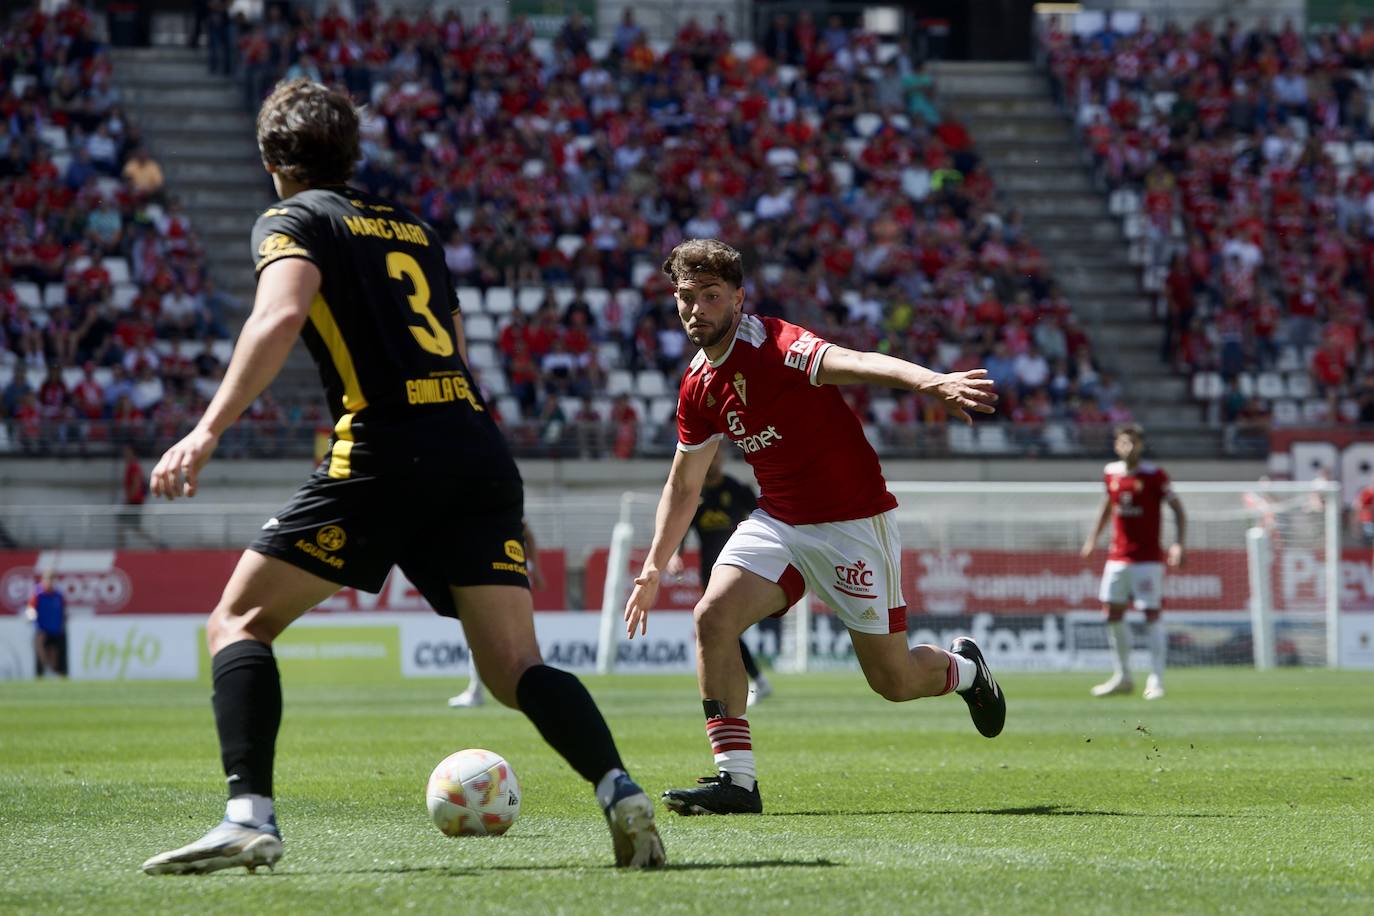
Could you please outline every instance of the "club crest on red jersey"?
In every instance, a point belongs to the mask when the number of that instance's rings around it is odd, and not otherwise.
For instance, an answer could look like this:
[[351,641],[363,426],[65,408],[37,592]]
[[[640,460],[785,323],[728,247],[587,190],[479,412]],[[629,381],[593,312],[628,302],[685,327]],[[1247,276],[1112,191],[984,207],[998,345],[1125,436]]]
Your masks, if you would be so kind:
[[741,372],[736,372],[733,381],[733,386],[742,404],[747,406],[746,387],[746,380]]

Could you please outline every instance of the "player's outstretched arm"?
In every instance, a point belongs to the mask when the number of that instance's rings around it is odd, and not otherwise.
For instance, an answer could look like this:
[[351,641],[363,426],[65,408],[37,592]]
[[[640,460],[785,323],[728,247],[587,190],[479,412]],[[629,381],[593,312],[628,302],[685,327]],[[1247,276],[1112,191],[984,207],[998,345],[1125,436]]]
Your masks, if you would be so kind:
[[981,368],[962,372],[938,373],[919,365],[876,352],[862,352],[831,345],[821,356],[821,364],[815,375],[818,384],[873,384],[909,390],[935,398],[943,403],[952,415],[972,424],[971,412],[993,414],[998,397],[994,390],[994,383]]
[[655,528],[651,547],[640,574],[636,579],[624,613],[629,638],[647,632],[647,617],[657,595],[661,570],[666,567],[672,555],[683,541],[700,499],[701,487],[712,459],[719,445],[719,439],[714,439],[701,447],[688,451],[679,449],[676,453],[656,511]]
[[211,458],[221,436],[267,387],[280,371],[309,314],[310,307],[320,288],[321,272],[312,262],[299,258],[287,258],[266,265],[259,276],[254,306],[242,329],[223,380],[201,420],[189,434],[165,452],[151,474],[150,488],[153,495],[171,500],[181,496],[195,496],[199,472]]
[[1089,558],[1093,552],[1099,539],[1109,520],[1111,512],[1111,502],[1109,498],[1104,498],[1100,507],[1097,519],[1091,532],[1080,551],[1080,556],[1085,559]]
[[1175,495],[1169,497],[1167,501],[1175,516],[1176,537],[1167,554],[1167,562],[1170,567],[1180,567],[1184,564],[1185,555],[1186,517],[1181,500]]

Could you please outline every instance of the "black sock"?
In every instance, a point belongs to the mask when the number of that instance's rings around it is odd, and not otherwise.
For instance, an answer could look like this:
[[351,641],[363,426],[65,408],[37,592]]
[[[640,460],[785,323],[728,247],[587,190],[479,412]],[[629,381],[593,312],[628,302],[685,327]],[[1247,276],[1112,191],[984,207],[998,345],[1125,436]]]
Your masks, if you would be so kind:
[[749,678],[755,680],[759,677],[759,670],[754,658],[745,641],[741,639],[739,645],[744,666]]
[[220,743],[223,767],[227,778],[230,798],[253,793],[271,798],[275,742],[282,714],[282,700],[279,673],[271,647],[255,640],[243,640],[229,645],[214,656],[212,663],[213,693],[212,701]]
[[521,677],[515,690],[519,707],[535,726],[547,743],[563,756],[578,774],[594,785],[611,769],[624,768],[612,735],[594,700],[578,679],[570,673],[542,664],[531,667]]

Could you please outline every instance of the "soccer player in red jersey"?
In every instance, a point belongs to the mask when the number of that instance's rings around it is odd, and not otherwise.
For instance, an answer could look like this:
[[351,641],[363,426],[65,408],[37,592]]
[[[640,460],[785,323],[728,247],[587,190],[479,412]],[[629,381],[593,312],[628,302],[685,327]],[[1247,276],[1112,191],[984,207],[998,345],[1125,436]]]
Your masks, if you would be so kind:
[[[1360,532],[1365,544],[1374,548],[1374,479],[1371,479],[1370,483],[1359,491],[1354,502],[1354,507]],[[1374,567],[1374,556],[1370,562]]]
[[738,526],[716,560],[704,594],[694,610],[699,684],[718,775],[699,780],[698,787],[665,792],[665,804],[682,814],[760,813],[762,809],[746,707],[748,681],[737,644],[749,626],[794,605],[808,587],[844,621],[865,677],[876,693],[893,702],[957,692],[967,701],[977,731],[990,738],[1002,732],[1006,703],[978,647],[967,637],[954,640],[949,651],[931,645],[908,646],[894,497],[887,491],[877,456],[836,385],[871,383],[918,392],[940,400],[953,415],[971,423],[970,412],[991,413],[997,398],[983,368],[943,375],[887,355],[846,350],[786,321],[744,314],[743,274],[739,252],[716,240],[688,240],[676,247],[662,267],[673,283],[678,313],[690,342],[701,348],[681,381],[678,411],[679,445],[658,507],[652,546],[625,608],[629,636],[644,632],[663,569],[683,537],[695,511],[706,471],[723,438],[736,446],[753,467],[761,492],[758,509]]
[[1186,521],[1182,504],[1172,489],[1168,475],[1156,465],[1140,460],[1145,447],[1143,428],[1135,423],[1116,428],[1113,447],[1119,460],[1104,467],[1105,496],[1093,532],[1082,547],[1081,556],[1089,559],[1109,519],[1112,523],[1112,539],[1099,594],[1105,612],[1113,653],[1114,673],[1107,681],[1092,688],[1092,695],[1102,697],[1133,692],[1134,686],[1129,664],[1130,639],[1124,616],[1130,602],[1145,613],[1151,668],[1143,695],[1148,701],[1164,697],[1163,677],[1166,653],[1166,633],[1161,619],[1164,554],[1160,548],[1163,503],[1167,503],[1175,515],[1177,538],[1167,551],[1167,565],[1178,568],[1183,564]]

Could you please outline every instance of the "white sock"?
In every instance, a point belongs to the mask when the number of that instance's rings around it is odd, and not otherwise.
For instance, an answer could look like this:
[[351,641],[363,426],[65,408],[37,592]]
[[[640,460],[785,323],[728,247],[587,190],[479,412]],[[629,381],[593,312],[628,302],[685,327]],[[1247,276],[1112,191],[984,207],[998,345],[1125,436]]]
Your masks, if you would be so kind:
[[954,663],[955,681],[951,688],[956,692],[965,692],[973,686],[977,671],[977,666],[972,660],[953,653],[946,652]]
[[706,720],[706,729],[718,770],[729,774],[733,783],[749,792],[754,788],[756,781],[756,767],[749,726],[746,717],[718,717]]
[[1131,679],[1129,660],[1131,647],[1128,627],[1124,620],[1108,622],[1109,637],[1114,651],[1113,661],[1115,674],[1123,679],[1127,680]]
[[465,692],[475,698],[481,698],[484,693],[484,686],[482,681],[478,677],[474,676],[471,680]]
[[597,784],[595,788],[595,794],[599,805],[604,809],[610,805],[614,794],[615,782],[621,777],[627,775],[623,769],[613,768],[607,772]]
[[769,684],[765,674],[761,670],[760,672],[753,682],[756,689],[765,690],[768,688]]
[[1146,630],[1151,662],[1151,673],[1157,678],[1162,680],[1165,667],[1167,648],[1167,636],[1162,619],[1146,623]]
[[228,799],[225,818],[236,823],[254,827],[268,823],[274,815],[274,803],[271,797],[253,794],[249,794]]

